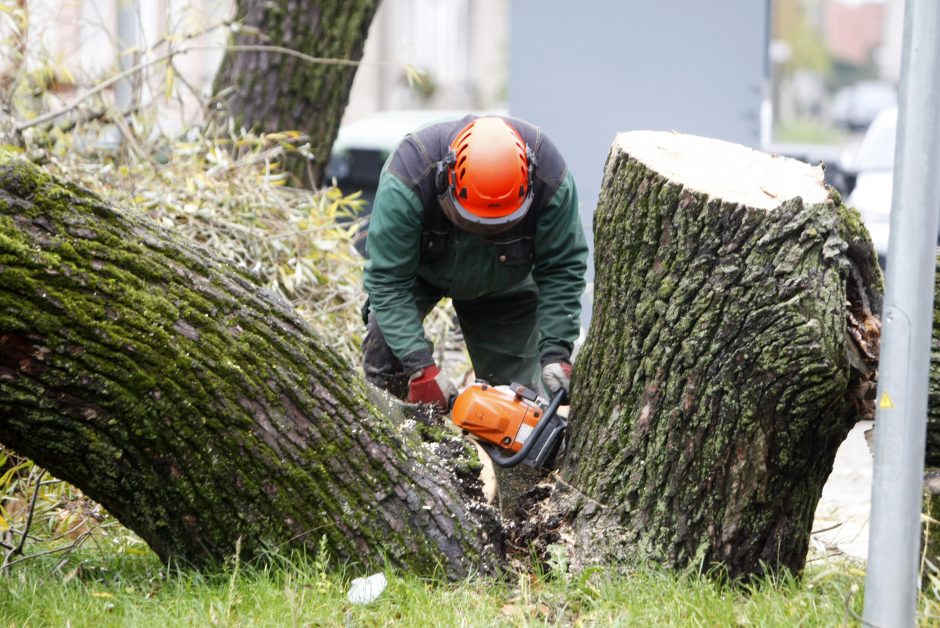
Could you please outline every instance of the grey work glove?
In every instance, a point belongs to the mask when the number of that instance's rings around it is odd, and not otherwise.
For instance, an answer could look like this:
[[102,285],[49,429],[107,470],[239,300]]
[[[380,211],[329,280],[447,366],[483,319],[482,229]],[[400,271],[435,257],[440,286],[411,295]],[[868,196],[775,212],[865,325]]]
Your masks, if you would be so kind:
[[569,391],[572,366],[570,363],[564,360],[551,362],[542,367],[541,373],[543,382],[553,396],[560,389],[564,389],[566,396]]

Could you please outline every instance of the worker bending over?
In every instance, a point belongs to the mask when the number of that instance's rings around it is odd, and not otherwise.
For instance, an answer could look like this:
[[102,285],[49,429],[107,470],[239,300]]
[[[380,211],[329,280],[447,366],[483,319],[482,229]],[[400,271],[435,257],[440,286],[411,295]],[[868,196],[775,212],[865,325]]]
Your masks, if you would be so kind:
[[410,402],[434,404],[444,410],[456,388],[435,363],[421,322],[442,298],[451,297],[477,378],[495,385],[517,383],[536,389],[540,378],[552,393],[569,386],[573,343],[578,335],[587,250],[579,215],[576,185],[559,151],[538,127],[514,118],[468,116],[460,120],[429,125],[407,135],[385,163],[374,202],[366,247],[369,254],[364,280],[368,297],[367,333],[362,347],[366,380]]

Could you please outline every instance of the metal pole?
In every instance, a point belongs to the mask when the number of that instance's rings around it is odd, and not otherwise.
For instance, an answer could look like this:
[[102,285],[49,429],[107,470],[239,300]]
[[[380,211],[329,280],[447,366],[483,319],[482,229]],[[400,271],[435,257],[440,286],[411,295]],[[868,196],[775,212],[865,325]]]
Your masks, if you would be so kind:
[[927,397],[940,187],[940,0],[908,0],[906,5],[894,177],[876,420],[871,523],[865,595],[864,621],[868,625],[889,628],[915,625],[918,584],[917,572],[923,487]]
[[[139,24],[137,0],[118,0],[117,25],[118,66],[122,72],[138,64],[139,54],[137,50],[140,40],[138,32]],[[134,101],[135,84],[138,79],[132,75],[119,81],[115,88],[115,106],[118,111],[126,111],[131,107]]]

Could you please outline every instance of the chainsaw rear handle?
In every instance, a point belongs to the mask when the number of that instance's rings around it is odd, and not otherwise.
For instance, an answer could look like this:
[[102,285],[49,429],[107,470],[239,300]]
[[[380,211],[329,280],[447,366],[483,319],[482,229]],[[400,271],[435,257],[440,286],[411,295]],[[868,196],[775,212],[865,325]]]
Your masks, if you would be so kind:
[[553,419],[566,396],[566,392],[562,387],[552,397],[541,419],[521,449],[513,455],[507,456],[500,453],[500,448],[489,443],[482,443],[482,445],[496,465],[506,468],[516,466],[526,458],[530,451],[540,439],[541,434],[548,428],[549,424],[555,424],[557,429],[565,429],[565,422],[560,422],[562,427],[558,428],[556,423]]

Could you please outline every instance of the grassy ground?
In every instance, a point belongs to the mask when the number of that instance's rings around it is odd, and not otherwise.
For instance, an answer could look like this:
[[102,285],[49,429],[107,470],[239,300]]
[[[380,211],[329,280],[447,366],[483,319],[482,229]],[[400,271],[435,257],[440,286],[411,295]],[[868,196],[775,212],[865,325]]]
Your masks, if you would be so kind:
[[543,625],[818,626],[857,625],[862,603],[862,572],[848,563],[811,569],[802,580],[783,578],[745,589],[719,584],[698,574],[674,575],[654,569],[618,577],[599,570],[575,577],[560,573],[513,575],[502,582],[474,578],[457,584],[426,581],[387,571],[388,586],[372,604],[355,605],[346,600],[350,577],[316,559],[277,559],[274,565],[259,569],[233,563],[224,573],[208,576],[186,571],[166,571],[148,551],[124,552],[104,557],[99,553],[76,556],[63,569],[40,558],[17,567],[7,576],[0,576],[0,626],[206,626],[353,626],[398,625],[434,626]]

